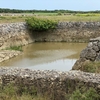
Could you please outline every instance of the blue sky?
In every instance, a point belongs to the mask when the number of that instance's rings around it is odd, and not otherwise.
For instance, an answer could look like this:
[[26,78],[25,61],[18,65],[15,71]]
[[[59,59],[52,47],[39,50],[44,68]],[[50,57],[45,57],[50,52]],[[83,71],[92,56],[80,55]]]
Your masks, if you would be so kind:
[[72,10],[83,11],[100,10],[100,0],[1,0],[0,3],[0,8],[4,8],[17,9],[28,9],[32,10],[30,9],[43,10],[53,10],[57,9]]

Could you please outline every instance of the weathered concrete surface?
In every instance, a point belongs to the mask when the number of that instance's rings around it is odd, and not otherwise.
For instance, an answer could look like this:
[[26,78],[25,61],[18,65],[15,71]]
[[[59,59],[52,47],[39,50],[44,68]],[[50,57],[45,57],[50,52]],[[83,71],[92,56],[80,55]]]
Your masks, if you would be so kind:
[[[92,73],[90,73],[79,71],[74,70],[70,71],[62,71],[50,70],[52,71],[48,70],[33,70],[29,69],[15,68],[7,68],[1,67],[0,70],[0,76],[2,76],[2,79],[4,75],[8,75],[9,77],[9,75],[19,77],[25,78],[29,78],[29,76],[31,80],[37,79],[40,78],[46,78],[44,79],[48,78],[47,79],[51,78],[51,80],[55,80],[57,78],[61,78],[61,80],[66,79],[64,78],[76,79],[76,78],[80,80],[80,81],[89,82],[93,83],[100,84],[100,74]],[[6,79],[1,82],[4,82],[5,84],[6,81]],[[10,80],[7,81],[10,82]]]
[[[76,91],[74,90],[81,87],[84,86],[86,86],[89,90],[89,87],[92,87],[96,89],[99,94],[100,94],[100,74],[90,73],[83,72],[79,71],[73,71],[65,72],[57,71],[51,70],[53,71],[46,70],[44,71],[24,69],[14,68],[15,69],[11,68],[0,68],[0,83],[4,85],[5,85],[9,83],[14,83],[15,85],[28,86],[35,86],[37,89],[38,93],[45,95],[43,94],[49,95],[50,98],[53,94],[54,100],[66,100],[65,95],[67,95],[67,92],[68,94],[70,90],[72,91]],[[52,100],[51,98],[50,100]]]
[[0,62],[2,62],[9,59],[14,57],[22,53],[20,51],[8,50],[0,50]]
[[80,70],[87,61],[100,61],[100,37],[98,37],[96,38],[90,39],[90,40],[86,48],[81,51],[79,60],[77,60],[72,69],[75,70]]
[[0,24],[0,49],[4,49],[2,48],[13,46],[26,45],[26,44],[34,42],[34,39],[30,36],[32,35],[28,32],[27,27],[27,25],[25,23],[21,22],[22,23],[12,23],[4,24]]
[[57,41],[62,42],[60,41],[73,42],[85,42],[89,41],[90,38],[98,37],[100,34],[100,22],[59,22],[57,28],[55,30],[51,30],[47,32],[41,32],[43,33],[39,32],[40,33],[36,32],[33,33],[29,31],[25,22],[20,22],[22,23],[12,23],[4,24],[0,24],[0,49],[3,48],[15,45],[25,45],[29,43],[31,43],[37,41]]
[[55,30],[47,32],[41,33],[34,33],[34,37],[35,41],[58,41],[62,42],[60,41],[71,42],[88,42],[90,38],[94,38],[99,36],[100,34],[100,22],[59,22],[57,28]]

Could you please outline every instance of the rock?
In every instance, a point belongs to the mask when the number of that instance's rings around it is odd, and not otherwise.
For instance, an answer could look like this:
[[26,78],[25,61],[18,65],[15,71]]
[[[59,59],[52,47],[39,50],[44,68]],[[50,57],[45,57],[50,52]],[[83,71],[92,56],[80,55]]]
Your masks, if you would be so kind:
[[96,57],[96,51],[91,48],[87,48],[83,50],[82,51],[80,55],[80,58],[87,58],[85,59],[90,60],[94,61]]
[[98,52],[100,50],[98,46],[97,45],[93,45],[92,48],[94,51]]
[[20,51],[8,50],[1,50],[0,53],[0,62],[2,62],[11,58],[20,54],[21,52]]
[[99,90],[100,89],[100,85],[98,85]]
[[100,42],[97,43],[99,50],[100,48]]
[[94,38],[90,39],[90,42],[95,42],[100,41],[100,37],[96,37],[98,38]]
[[5,54],[4,53],[0,53],[0,58],[4,58],[5,56]]
[[77,60],[72,68],[72,70],[82,70],[83,67],[85,63],[89,62],[90,61],[83,58],[79,58],[81,59]]
[[93,45],[93,43],[91,42],[89,42],[87,47],[91,48]]
[[79,60],[77,60],[72,68],[72,70],[80,70],[80,69],[82,66],[82,62],[79,58]]
[[94,41],[96,42],[92,42],[93,45],[97,46],[98,41]]
[[[100,61],[100,37],[97,38],[91,39],[90,40],[90,41],[87,47],[81,51],[80,56],[80,57],[76,62],[73,67],[72,70],[80,70],[81,69],[82,70],[83,65],[88,61]],[[84,59],[86,60],[83,60]]]
[[100,61],[100,55],[99,53],[95,60],[96,61]]
[[3,58],[4,61],[9,59],[9,56],[7,56]]

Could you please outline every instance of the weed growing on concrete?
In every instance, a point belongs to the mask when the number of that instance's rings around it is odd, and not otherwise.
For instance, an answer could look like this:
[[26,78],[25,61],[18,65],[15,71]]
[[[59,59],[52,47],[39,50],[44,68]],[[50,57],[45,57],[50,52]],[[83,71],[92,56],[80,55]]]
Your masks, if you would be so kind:
[[22,51],[22,46],[12,46],[5,48],[5,50],[13,50]]

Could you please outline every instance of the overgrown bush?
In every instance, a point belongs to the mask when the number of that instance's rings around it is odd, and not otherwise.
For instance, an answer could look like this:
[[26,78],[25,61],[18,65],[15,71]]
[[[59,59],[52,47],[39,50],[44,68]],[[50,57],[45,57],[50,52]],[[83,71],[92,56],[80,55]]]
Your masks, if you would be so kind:
[[26,23],[27,23],[29,29],[33,31],[46,31],[51,29],[55,29],[57,25],[57,21],[54,21],[46,19],[42,19],[34,17],[26,19]]

